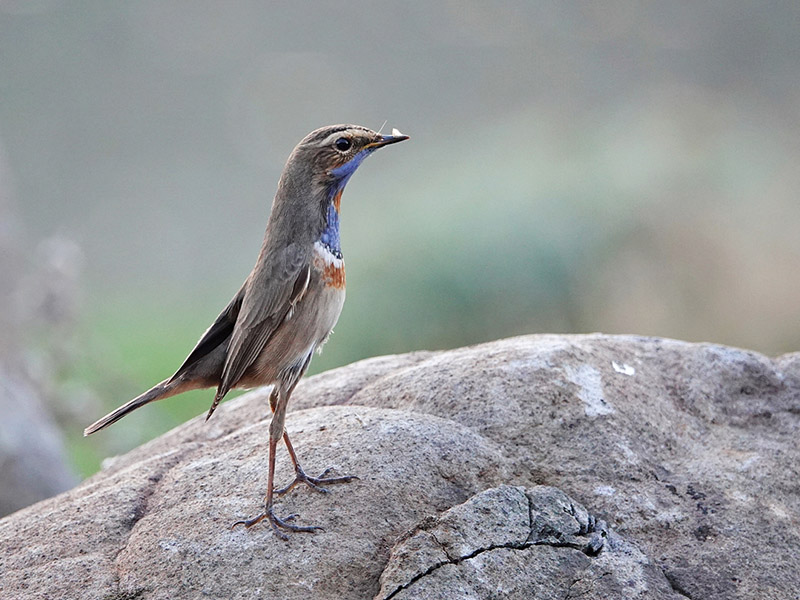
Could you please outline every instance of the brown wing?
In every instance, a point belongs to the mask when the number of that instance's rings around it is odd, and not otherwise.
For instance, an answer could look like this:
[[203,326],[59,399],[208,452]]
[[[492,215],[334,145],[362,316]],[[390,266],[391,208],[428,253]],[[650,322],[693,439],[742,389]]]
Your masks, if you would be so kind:
[[310,277],[310,252],[297,244],[291,244],[284,249],[267,256],[259,262],[245,285],[245,293],[230,341],[220,383],[215,398],[215,405],[235,385],[257,358],[272,335],[307,288]]

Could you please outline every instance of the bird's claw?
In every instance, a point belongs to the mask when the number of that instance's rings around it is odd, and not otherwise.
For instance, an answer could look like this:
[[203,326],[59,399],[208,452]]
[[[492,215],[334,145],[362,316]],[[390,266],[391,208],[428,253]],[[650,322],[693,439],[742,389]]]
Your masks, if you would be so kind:
[[360,479],[356,476],[346,476],[326,478],[326,476],[333,468],[327,468],[317,477],[309,477],[299,466],[296,471],[295,479],[288,485],[274,491],[275,495],[281,496],[287,493],[296,487],[299,483],[303,483],[313,490],[322,493],[327,493],[330,491],[321,486],[345,483]]
[[282,519],[273,513],[273,509],[269,506],[262,514],[250,519],[237,521],[230,527],[232,529],[239,525],[244,525],[245,528],[250,528],[265,519],[269,520],[273,533],[282,540],[288,541],[288,537],[281,529],[293,532],[313,533],[324,529],[319,526],[303,526],[295,525],[289,522],[297,518],[298,514],[292,514]]

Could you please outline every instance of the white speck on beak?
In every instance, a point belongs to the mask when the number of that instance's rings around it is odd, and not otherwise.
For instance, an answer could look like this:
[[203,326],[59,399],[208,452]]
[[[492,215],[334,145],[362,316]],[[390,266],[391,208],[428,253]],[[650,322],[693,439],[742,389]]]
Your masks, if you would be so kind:
[[401,133],[397,128],[393,128],[392,131],[392,136],[395,137],[402,136],[405,135]]

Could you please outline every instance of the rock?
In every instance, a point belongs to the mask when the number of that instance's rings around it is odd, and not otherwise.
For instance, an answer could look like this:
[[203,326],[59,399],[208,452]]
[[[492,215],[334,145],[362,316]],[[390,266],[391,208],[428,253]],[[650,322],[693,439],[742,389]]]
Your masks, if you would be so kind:
[[637,549],[606,529],[603,522],[596,522],[586,510],[557,489],[543,486],[528,489],[503,485],[480,493],[436,517],[423,522],[394,548],[381,577],[381,588],[376,600],[422,600],[446,597],[461,598],[547,599],[580,598],[584,599],[635,598],[680,600],[681,596],[671,589],[662,572]]
[[[331,488],[326,496],[300,488],[277,502],[278,515],[299,514],[296,522],[324,526],[322,533],[291,535],[287,543],[275,539],[268,527],[230,530],[231,522],[258,513],[266,479],[267,390],[259,390],[225,403],[207,424],[201,416],[107,464],[105,469],[73,490],[0,520],[0,590],[14,598],[391,598],[597,598],[794,599],[800,583],[800,450],[800,353],[775,359],[731,348],[638,336],[526,336],[452,351],[370,359],[305,380],[295,392],[287,426],[307,472],[333,465],[335,473],[359,475],[361,480]],[[277,481],[289,481],[291,473],[286,455],[279,453]]]

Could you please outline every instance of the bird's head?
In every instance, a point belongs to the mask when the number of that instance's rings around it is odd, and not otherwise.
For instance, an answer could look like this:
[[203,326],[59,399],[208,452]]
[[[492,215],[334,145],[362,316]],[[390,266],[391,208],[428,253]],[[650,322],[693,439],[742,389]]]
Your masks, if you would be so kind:
[[335,125],[321,128],[312,132],[302,140],[295,150],[296,156],[312,169],[312,177],[318,182],[336,189],[342,189],[346,183],[364,159],[378,149],[387,145],[406,140],[407,136],[394,129],[390,135],[379,133],[364,127],[353,125]]
[[338,216],[343,189],[349,179],[366,157],[381,147],[409,139],[395,128],[389,136],[357,125],[334,125],[318,129],[310,133],[295,147],[287,162],[279,183],[268,225],[268,235],[277,239],[282,234],[269,232],[290,232],[296,238],[306,236],[314,242],[321,235],[326,235],[331,241],[331,247],[338,252]]

